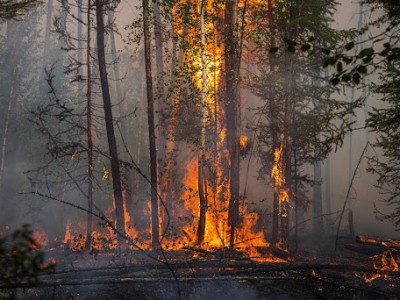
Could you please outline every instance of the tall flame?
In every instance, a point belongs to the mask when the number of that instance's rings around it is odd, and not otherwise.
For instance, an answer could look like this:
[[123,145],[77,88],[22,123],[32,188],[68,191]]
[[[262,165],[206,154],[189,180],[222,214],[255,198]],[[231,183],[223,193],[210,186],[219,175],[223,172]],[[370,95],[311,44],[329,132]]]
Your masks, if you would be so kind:
[[287,217],[287,212],[284,203],[289,203],[289,195],[288,190],[285,186],[286,182],[284,174],[284,163],[282,158],[283,146],[283,141],[278,149],[277,147],[274,152],[274,163],[271,172],[272,177],[274,181],[274,187],[275,191],[278,195],[279,201],[279,214],[283,217]]

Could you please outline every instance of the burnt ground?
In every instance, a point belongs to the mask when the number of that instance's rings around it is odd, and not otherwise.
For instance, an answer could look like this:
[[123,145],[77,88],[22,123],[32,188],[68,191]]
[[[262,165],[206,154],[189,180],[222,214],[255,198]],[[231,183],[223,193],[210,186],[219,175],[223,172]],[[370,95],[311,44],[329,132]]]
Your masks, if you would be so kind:
[[[103,251],[95,253],[73,252],[67,249],[55,248],[47,251],[47,255],[58,261],[55,273],[41,275],[38,282],[33,284],[22,280],[5,283],[0,281],[0,299],[156,299],[179,299],[179,290],[182,299],[214,299],[219,300],[230,299],[400,299],[400,272],[390,269],[376,270],[376,257],[348,250],[345,245],[350,240],[344,240],[337,251],[333,251],[332,243],[317,241],[306,241],[309,246],[290,254],[288,262],[259,262],[245,258],[239,252],[220,251],[212,253],[197,252],[193,249],[165,252],[151,252],[147,253],[129,250],[118,252]],[[374,275],[379,277],[368,282]],[[166,255],[168,263],[163,263]]]

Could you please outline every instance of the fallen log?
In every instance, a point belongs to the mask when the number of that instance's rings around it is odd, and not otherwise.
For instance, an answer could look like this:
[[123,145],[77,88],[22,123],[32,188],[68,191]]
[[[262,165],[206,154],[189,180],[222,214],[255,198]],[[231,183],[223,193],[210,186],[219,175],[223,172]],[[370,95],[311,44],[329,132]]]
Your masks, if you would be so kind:
[[382,246],[378,246],[365,244],[345,244],[344,247],[349,250],[362,254],[367,255],[369,256],[382,254],[383,251]]
[[400,242],[399,240],[385,239],[375,238],[362,235],[358,235],[356,238],[356,241],[361,244],[378,246],[381,247],[396,249],[400,250]]

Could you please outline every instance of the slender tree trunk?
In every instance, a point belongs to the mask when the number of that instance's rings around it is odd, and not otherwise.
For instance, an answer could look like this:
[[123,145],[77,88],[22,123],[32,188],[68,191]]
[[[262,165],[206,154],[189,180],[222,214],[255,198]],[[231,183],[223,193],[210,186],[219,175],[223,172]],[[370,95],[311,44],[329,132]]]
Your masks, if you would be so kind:
[[77,58],[79,63],[82,63],[83,57],[83,50],[84,52],[83,45],[83,38],[82,34],[83,30],[82,21],[83,23],[82,4],[82,0],[77,0],[77,19],[78,17],[77,25],[77,29],[78,49],[78,58]]
[[[276,191],[276,187],[274,185],[273,201],[273,205],[272,228],[272,244],[275,245],[279,240],[279,217],[280,209],[279,196]],[[275,40],[274,36],[276,29],[274,14],[274,8],[272,2],[272,0],[268,0],[268,13],[270,29],[272,33],[271,46],[274,47],[275,45]],[[271,124],[272,138],[272,147],[273,151],[279,147],[278,138],[278,133],[279,129],[277,124]],[[272,100],[269,105],[270,105],[269,111],[272,113],[277,110],[275,108],[276,104]],[[275,62],[272,58],[270,62],[271,72],[273,72],[276,68]],[[270,116],[271,121],[275,120],[275,116]]]
[[143,0],[143,21],[144,41],[145,61],[146,77],[147,93],[148,115],[149,138],[150,152],[150,163],[151,185],[151,208],[152,230],[152,248],[155,249],[159,248],[159,226],[158,207],[157,184],[157,167],[156,144],[154,113],[154,102],[152,78],[151,63],[151,58],[150,54],[151,50],[150,23],[150,17],[149,4],[148,0]]
[[226,95],[226,114],[227,136],[227,143],[230,161],[229,171],[229,183],[230,199],[229,197],[228,224],[230,227],[230,249],[233,249],[235,238],[235,230],[239,220],[239,179],[240,159],[239,155],[240,125],[240,104],[238,92],[239,74],[239,55],[237,31],[237,16],[238,0],[233,0],[226,3],[225,16],[225,43]]
[[[118,103],[119,113],[119,117],[122,118],[124,114],[124,106],[122,100],[123,100],[122,91],[120,80],[119,63],[117,63],[117,54],[115,38],[114,30],[112,29],[110,30],[111,50],[111,51],[113,63],[113,70],[115,78],[115,84],[117,95],[117,99],[116,103]],[[124,138],[125,140],[127,137],[127,127],[125,119],[121,119],[120,123],[121,125],[121,131]],[[108,15],[108,27],[112,27],[112,23],[114,18],[114,14],[111,10]]]
[[[176,148],[176,140],[177,120],[177,116],[179,108],[179,95],[173,94],[170,96],[171,101],[170,105],[172,111],[169,119],[167,122],[166,139],[166,143],[165,162],[162,180],[162,188],[163,198],[166,202],[166,206],[170,216],[172,219],[174,217],[172,191],[170,187],[172,178],[172,170],[174,165]],[[175,28],[172,17],[171,23],[172,31],[172,50],[171,73],[171,78],[174,78],[176,70],[176,66],[178,63],[177,46],[177,42],[175,38]],[[179,64],[183,66],[185,57],[184,55],[179,55]],[[178,82],[177,81],[176,86],[180,87],[182,81],[177,78]],[[184,38],[187,30],[184,29]],[[163,219],[167,218],[165,213]]]
[[[322,169],[320,160],[318,158],[319,154],[315,148],[314,155],[316,158],[314,162],[314,175],[313,198],[313,229],[314,235],[318,238],[322,237],[323,231],[323,218],[321,217],[323,212],[322,201],[322,191],[321,187],[322,183]],[[318,78],[320,75],[318,67],[312,72],[316,79],[313,80],[313,86],[320,87],[320,81]],[[318,99],[314,99],[314,109],[317,115],[321,114],[320,104]],[[320,136],[318,133],[317,139],[320,140]]]
[[9,79],[9,83],[5,93],[6,97],[6,101],[8,101],[6,118],[3,131],[1,151],[0,170],[0,192],[2,188],[2,183],[3,179],[2,176],[4,172],[6,161],[9,132],[11,122],[15,119],[15,108],[16,104],[15,93],[17,72],[18,56],[18,46],[20,38],[19,35],[19,22],[12,20],[7,20],[7,38],[8,60],[8,67],[7,74]]
[[323,233],[323,218],[321,217],[323,212],[322,207],[322,191],[321,187],[322,177],[322,172],[321,163],[320,161],[316,161],[315,163],[314,161],[314,176],[313,199],[314,203],[313,204],[313,231],[315,236],[317,237],[321,237]]
[[92,109],[91,86],[91,61],[90,57],[91,53],[91,47],[90,45],[91,41],[91,37],[90,4],[90,0],[88,0],[87,17],[87,43],[86,54],[87,76],[87,124],[88,162],[88,166],[87,170],[88,174],[88,211],[87,220],[86,237],[87,235],[85,248],[88,250],[90,249],[92,236],[92,221],[93,199],[93,151],[92,128]]
[[[113,181],[114,200],[116,212],[116,228],[121,234],[125,236],[125,223],[123,199],[120,170],[117,147],[114,130],[111,101],[107,73],[105,53],[104,36],[104,19],[103,0],[95,0],[96,9],[97,31],[97,49],[99,65],[100,77],[105,115],[106,128],[107,134]],[[123,238],[118,235],[119,246],[122,246]]]
[[46,68],[49,61],[49,48],[51,44],[50,43],[51,21],[52,21],[53,5],[53,0],[49,0],[47,6],[46,23],[45,34],[44,49],[43,62],[44,68]]
[[283,247],[287,249],[289,245],[289,231],[290,209],[290,205],[292,190],[291,192],[292,184],[291,160],[292,154],[292,136],[291,136],[293,117],[293,86],[292,88],[293,80],[293,62],[287,50],[285,52],[285,61],[287,73],[285,81],[285,112],[284,123],[283,150],[283,166],[285,183],[284,185],[288,192],[288,198],[281,202],[281,216],[280,214],[281,229],[280,240]]
[[[157,123],[158,123],[157,130],[158,135],[157,137],[158,151],[157,155],[159,161],[164,161],[166,158],[166,148],[167,138],[165,135],[165,127],[161,121],[163,117],[163,113],[165,109],[165,91],[163,78],[164,74],[164,57],[163,50],[164,44],[162,22],[160,6],[158,0],[152,0],[153,15],[154,21],[154,35],[155,43],[156,79],[156,96],[158,100],[156,104],[156,113],[158,114]],[[165,170],[159,164],[159,176],[161,177]]]
[[202,79],[201,102],[201,140],[200,149],[198,157],[198,188],[200,204],[200,211],[198,231],[197,241],[200,245],[204,239],[206,220],[207,205],[208,205],[207,195],[205,193],[205,187],[207,183],[204,174],[205,155],[206,147],[206,137],[207,115],[207,81],[206,58],[206,48],[205,15],[205,4],[203,0],[200,0],[200,17],[201,39],[201,57]]
[[325,162],[325,181],[324,179],[325,187],[325,205],[327,217],[327,221],[326,224],[329,230],[333,228],[333,222],[332,218],[330,214],[332,213],[331,204],[331,185],[330,166],[330,157],[328,156]]

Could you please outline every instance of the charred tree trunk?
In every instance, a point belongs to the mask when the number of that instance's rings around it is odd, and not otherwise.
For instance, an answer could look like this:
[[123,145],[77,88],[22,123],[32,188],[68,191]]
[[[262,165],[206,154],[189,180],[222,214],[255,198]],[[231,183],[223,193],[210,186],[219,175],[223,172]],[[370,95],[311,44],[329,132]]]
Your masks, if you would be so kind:
[[229,200],[228,223],[230,227],[230,249],[233,249],[235,238],[235,230],[239,220],[239,191],[240,147],[239,143],[240,137],[240,104],[238,92],[239,72],[239,55],[237,29],[237,20],[238,0],[233,0],[226,3],[225,16],[225,66],[226,76],[225,80],[226,94],[226,114],[227,136],[227,145],[229,153],[230,162],[229,171],[229,188],[230,196]]
[[154,102],[153,89],[151,65],[151,58],[150,53],[151,49],[150,36],[150,17],[149,4],[148,0],[143,0],[143,21],[144,43],[145,63],[146,77],[148,113],[149,140],[150,154],[150,163],[151,185],[151,197],[152,241],[152,248],[155,249],[159,248],[159,226],[158,207],[157,184],[157,167],[156,142],[154,112]]
[[283,248],[287,249],[289,244],[289,231],[290,203],[293,191],[291,190],[292,184],[292,171],[291,167],[292,149],[292,128],[294,104],[293,101],[293,62],[287,50],[285,50],[285,64],[287,69],[285,84],[285,109],[284,107],[285,114],[283,127],[284,125],[283,145],[283,172],[285,181],[284,186],[288,193],[287,198],[281,201],[280,222],[280,241]]
[[[272,229],[272,244],[275,245],[279,240],[279,210],[280,212],[279,196],[276,191],[276,187],[274,185],[273,204]],[[272,0],[268,0],[268,11],[269,15],[268,16],[272,34],[271,47],[275,47],[275,40],[274,36],[276,29],[274,14],[274,8],[272,2]],[[272,147],[273,151],[279,147],[278,138],[278,133],[279,129],[276,123],[271,124],[272,138]],[[274,101],[271,101],[269,111],[273,114],[276,110]],[[276,68],[274,60],[271,60],[270,63],[271,71],[274,71]],[[271,115],[270,119],[272,123],[274,119],[275,121],[275,116]]]
[[91,40],[91,30],[90,11],[91,9],[90,0],[88,0],[87,17],[87,41],[86,54],[87,76],[87,136],[88,150],[87,148],[88,156],[88,165],[87,169],[88,175],[88,213],[87,218],[86,237],[87,235],[86,241],[85,248],[89,250],[91,245],[92,225],[93,198],[93,151],[92,128],[92,109],[91,86],[91,61],[90,57],[91,53],[91,48],[90,44]]
[[[114,199],[116,212],[116,228],[119,232],[121,234],[125,236],[125,223],[123,199],[119,162],[113,122],[112,108],[107,74],[104,39],[104,19],[103,0],[96,0],[95,3],[96,9],[97,31],[97,52],[98,56],[100,77],[104,108],[107,135],[111,165],[111,169],[113,184]],[[119,234],[118,237],[119,245],[122,246],[123,239]]]
[[205,188],[207,183],[204,173],[206,142],[207,111],[207,80],[206,57],[206,49],[205,16],[205,5],[203,0],[200,0],[200,17],[201,39],[201,57],[202,79],[201,102],[201,138],[200,151],[198,157],[198,188],[200,204],[200,211],[197,241],[200,245],[204,239],[206,220],[207,207],[208,203],[207,196],[205,192]]

